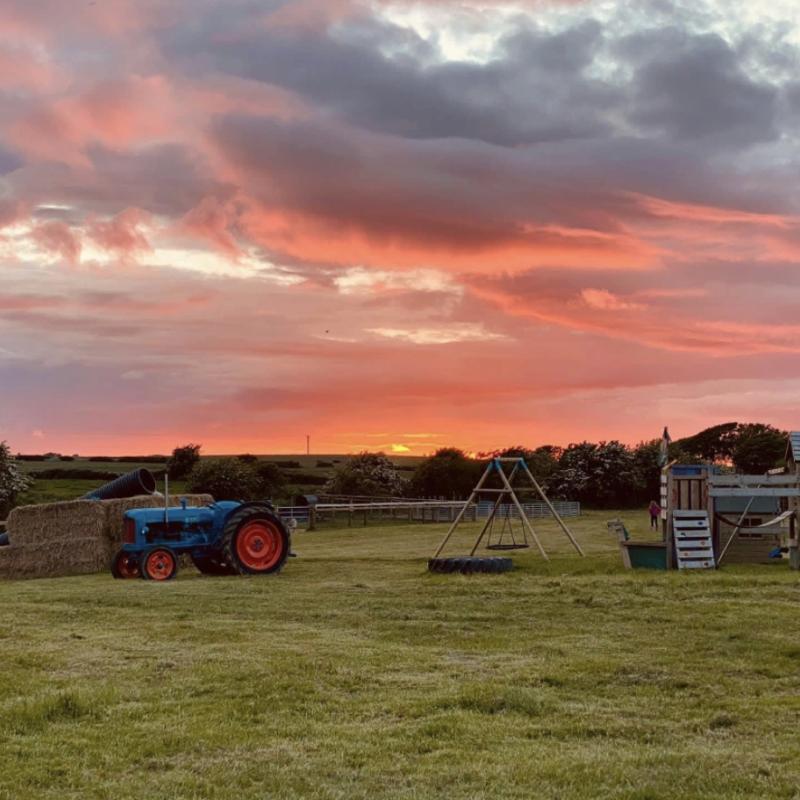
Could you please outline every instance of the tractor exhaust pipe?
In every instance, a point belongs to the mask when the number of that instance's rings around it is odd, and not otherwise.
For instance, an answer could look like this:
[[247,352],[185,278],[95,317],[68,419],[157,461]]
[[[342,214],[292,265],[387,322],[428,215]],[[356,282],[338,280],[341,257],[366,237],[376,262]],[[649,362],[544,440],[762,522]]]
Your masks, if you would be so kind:
[[124,475],[86,494],[80,499],[95,500],[123,499],[139,495],[152,494],[156,491],[156,480],[150,471],[144,468],[140,468]]

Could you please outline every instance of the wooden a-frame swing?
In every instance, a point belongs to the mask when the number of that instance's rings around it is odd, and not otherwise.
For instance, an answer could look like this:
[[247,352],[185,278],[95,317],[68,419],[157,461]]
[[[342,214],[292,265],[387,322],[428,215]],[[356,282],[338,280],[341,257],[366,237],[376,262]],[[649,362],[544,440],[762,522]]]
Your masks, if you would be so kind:
[[[434,559],[438,558],[452,535],[464,519],[467,511],[481,494],[493,494],[497,496],[492,508],[473,545],[470,556],[474,555],[488,531],[489,541],[488,549],[517,549],[529,546],[527,536],[532,539],[544,559],[549,559],[517,495],[518,491],[533,492],[537,493],[580,556],[585,556],[581,547],[548,498],[540,485],[536,480],[522,457],[498,457],[491,460],[433,556]],[[510,510],[509,503],[515,507],[522,527],[523,541],[518,543],[512,534],[512,541],[508,544],[503,544],[503,535],[506,529],[506,521],[497,542],[493,544],[490,539],[494,519],[506,500],[506,519],[510,526]],[[483,488],[494,473],[499,476],[501,488]],[[518,474],[528,482],[529,486],[519,486],[515,489],[512,484]],[[513,464],[511,471],[507,475],[503,464]]]

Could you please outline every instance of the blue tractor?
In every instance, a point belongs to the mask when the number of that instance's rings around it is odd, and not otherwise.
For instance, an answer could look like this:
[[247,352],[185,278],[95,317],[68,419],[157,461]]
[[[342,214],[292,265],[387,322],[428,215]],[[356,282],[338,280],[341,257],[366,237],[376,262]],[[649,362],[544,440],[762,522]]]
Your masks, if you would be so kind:
[[183,499],[179,508],[149,508],[129,510],[124,515],[123,545],[112,560],[111,571],[115,578],[141,578],[158,581],[170,580],[178,573],[178,555],[188,554],[200,572],[211,575],[250,574],[264,575],[279,572],[290,552],[290,535],[271,503],[220,501],[201,507],[188,507]]

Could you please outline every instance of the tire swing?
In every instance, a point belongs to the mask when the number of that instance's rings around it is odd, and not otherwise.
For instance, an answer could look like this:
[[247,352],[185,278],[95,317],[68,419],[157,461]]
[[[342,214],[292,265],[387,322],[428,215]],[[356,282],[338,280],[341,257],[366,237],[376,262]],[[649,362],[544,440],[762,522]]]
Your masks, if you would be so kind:
[[489,528],[487,534],[487,543],[485,549],[496,551],[507,551],[523,549],[528,549],[530,545],[524,525],[521,525],[521,539],[518,539],[519,532],[515,535],[514,527],[510,504],[505,504],[499,536],[493,542],[495,516],[490,517]]

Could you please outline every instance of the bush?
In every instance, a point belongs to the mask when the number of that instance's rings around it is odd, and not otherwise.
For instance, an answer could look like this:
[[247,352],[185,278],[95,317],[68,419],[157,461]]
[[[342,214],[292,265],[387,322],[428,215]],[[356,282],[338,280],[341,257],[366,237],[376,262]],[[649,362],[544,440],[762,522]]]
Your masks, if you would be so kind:
[[199,463],[201,445],[189,444],[174,449],[170,458],[168,459],[166,468],[170,478],[174,480],[180,480],[187,477]]
[[32,485],[32,479],[21,472],[5,441],[0,443],[0,518],[4,519],[16,503],[18,496]]
[[72,462],[75,460],[75,456],[63,455],[59,457],[59,461],[64,462]]
[[302,464],[298,461],[290,460],[282,461],[275,460],[271,461],[265,462],[279,467],[283,469],[297,469],[302,468]]
[[297,472],[291,474],[291,479],[294,483],[304,485],[323,486],[327,484],[330,479],[324,475],[319,475],[311,473],[305,473]]
[[330,480],[326,483],[325,490],[327,494],[373,496],[400,496],[403,492],[403,482],[397,473],[394,464],[382,453],[363,452],[346,461],[337,468]]
[[162,455],[147,455],[145,456],[122,456],[117,458],[116,461],[123,463],[168,463],[169,457]]
[[239,460],[245,463],[254,464],[258,462],[258,456],[251,454],[248,453],[237,456],[238,460]]
[[209,493],[217,500],[259,500],[274,497],[283,489],[283,477],[279,471],[264,464],[253,465],[234,458],[204,459],[196,464],[187,479],[187,491],[191,493]]

